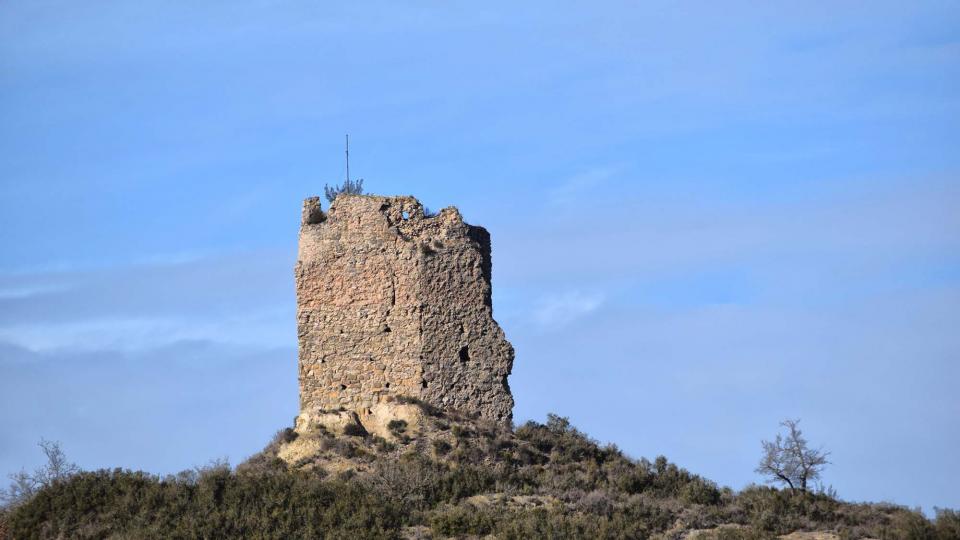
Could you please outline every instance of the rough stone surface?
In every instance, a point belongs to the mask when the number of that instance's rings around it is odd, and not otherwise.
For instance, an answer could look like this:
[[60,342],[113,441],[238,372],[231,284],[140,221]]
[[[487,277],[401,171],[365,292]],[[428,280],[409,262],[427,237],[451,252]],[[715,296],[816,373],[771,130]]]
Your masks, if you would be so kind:
[[300,402],[302,415],[341,409],[357,412],[360,418],[381,417],[374,405],[391,401],[394,396],[410,396],[439,407],[477,413],[483,418],[510,423],[513,403],[507,380],[513,364],[514,350],[492,317],[490,236],[485,229],[465,224],[457,208],[448,207],[435,216],[424,216],[423,206],[414,197],[388,197],[340,194],[325,215],[316,196],[304,202],[296,270]]
[[396,440],[395,434],[389,427],[391,421],[401,421],[405,423],[403,434],[407,436],[414,437],[420,434],[424,416],[420,407],[413,404],[392,403],[384,401],[376,404],[365,414],[360,419],[363,426],[369,433],[379,436],[389,441]]
[[298,434],[302,435],[311,431],[321,426],[333,435],[345,435],[350,426],[361,426],[361,423],[356,413],[352,411],[330,411],[317,410],[309,412],[302,412],[295,420],[295,430]]

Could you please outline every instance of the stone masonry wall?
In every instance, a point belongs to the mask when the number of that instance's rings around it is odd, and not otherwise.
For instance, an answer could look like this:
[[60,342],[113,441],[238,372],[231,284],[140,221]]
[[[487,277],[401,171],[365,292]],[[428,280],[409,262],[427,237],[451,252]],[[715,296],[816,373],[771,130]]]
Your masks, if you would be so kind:
[[506,422],[512,419],[513,400],[507,382],[514,356],[512,347],[492,317],[490,239],[486,229],[465,224],[457,208],[449,207],[432,217],[424,216],[422,205],[413,197],[388,197],[341,194],[325,215],[316,197],[305,200],[296,269],[300,402],[302,412],[344,408],[362,415],[388,396],[412,396],[437,406],[475,412],[485,418]]

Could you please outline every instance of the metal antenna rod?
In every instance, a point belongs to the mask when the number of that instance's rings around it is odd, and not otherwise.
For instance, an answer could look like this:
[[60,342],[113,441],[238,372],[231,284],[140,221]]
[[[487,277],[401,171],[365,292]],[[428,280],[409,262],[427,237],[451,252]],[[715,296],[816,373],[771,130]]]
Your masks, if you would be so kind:
[[350,181],[349,166],[349,136],[350,135],[346,134],[346,152],[345,150],[346,158],[346,178],[348,185]]

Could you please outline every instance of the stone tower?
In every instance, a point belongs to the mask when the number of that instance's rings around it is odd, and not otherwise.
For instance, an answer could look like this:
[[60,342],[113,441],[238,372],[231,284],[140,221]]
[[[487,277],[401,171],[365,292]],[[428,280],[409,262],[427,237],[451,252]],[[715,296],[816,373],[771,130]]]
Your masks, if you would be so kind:
[[485,229],[465,224],[457,208],[448,207],[435,216],[425,216],[423,207],[414,197],[389,197],[340,194],[326,214],[321,210],[319,197],[305,199],[295,273],[299,348],[299,382],[301,414],[346,409],[362,416],[391,396],[410,396],[436,406],[477,413],[484,418],[504,422],[511,422],[513,402],[507,380],[514,358],[513,348],[492,316],[490,235]]

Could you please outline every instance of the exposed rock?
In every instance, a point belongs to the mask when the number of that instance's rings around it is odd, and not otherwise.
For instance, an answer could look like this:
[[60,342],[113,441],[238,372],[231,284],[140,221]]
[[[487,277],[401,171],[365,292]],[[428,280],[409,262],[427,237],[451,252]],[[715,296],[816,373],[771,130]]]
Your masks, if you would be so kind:
[[329,411],[320,409],[301,411],[295,422],[295,431],[301,435],[315,430],[321,427],[334,435],[346,435],[351,426],[360,427],[361,423],[356,413],[352,411]]
[[302,215],[302,223],[311,224],[315,224],[320,223],[326,219],[326,217],[321,208],[320,198],[315,196],[305,200]]
[[268,462],[273,458],[281,459],[288,468],[295,470],[321,470],[328,475],[348,471],[359,474],[376,474],[376,470],[385,463],[406,456],[411,456],[445,462],[464,458],[465,453],[476,453],[478,444],[489,451],[489,444],[503,444],[511,448],[522,446],[534,452],[528,443],[515,442],[511,426],[452,409],[442,410],[423,402],[406,399],[387,399],[371,407],[369,414],[361,416],[351,411],[316,411],[310,414],[302,413],[297,419],[293,434],[278,439],[257,456]]
[[420,432],[424,414],[419,406],[408,403],[400,403],[392,401],[382,401],[375,404],[361,415],[360,420],[366,430],[371,434],[382,437],[387,440],[397,440],[397,432],[389,426],[391,422],[402,422],[402,435],[409,437],[416,437]]
[[391,410],[400,415],[402,409],[377,407],[395,396],[415,397],[434,406],[472,412],[484,418],[505,423],[511,422],[513,401],[507,381],[513,362],[513,349],[492,317],[490,238],[485,229],[465,224],[457,208],[447,208],[435,216],[425,217],[422,205],[412,197],[388,197],[340,194],[326,215],[321,211],[318,197],[305,200],[296,271],[300,398],[301,412],[345,409],[356,413],[367,428],[380,432]]

